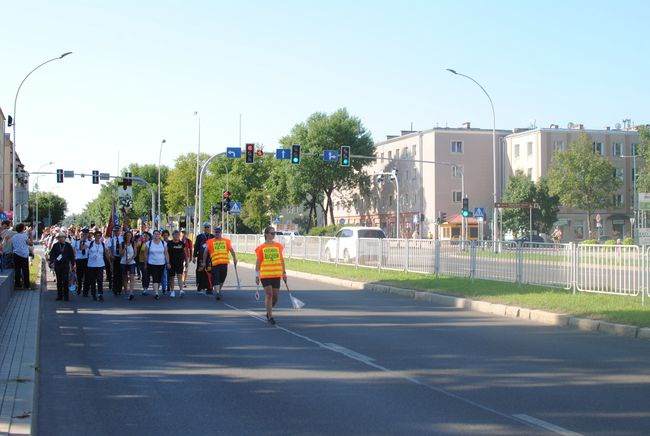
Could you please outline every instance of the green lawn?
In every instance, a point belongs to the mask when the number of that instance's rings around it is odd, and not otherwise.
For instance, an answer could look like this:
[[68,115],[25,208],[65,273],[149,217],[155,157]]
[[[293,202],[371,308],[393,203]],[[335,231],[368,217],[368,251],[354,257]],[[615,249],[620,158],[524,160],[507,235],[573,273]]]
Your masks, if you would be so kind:
[[30,289],[38,289],[39,283],[38,278],[41,265],[41,256],[35,255],[33,262],[29,269],[30,277]]
[[[517,306],[533,309],[541,309],[563,314],[627,324],[650,327],[650,300],[647,305],[642,305],[641,297],[633,297],[580,293],[573,294],[572,291],[546,287],[485,280],[472,280],[463,278],[420,274],[362,268],[355,269],[354,266],[340,265],[310,261],[287,259],[286,264],[287,269],[340,278],[391,285],[404,288],[435,292],[443,294]],[[256,258],[252,254],[238,253],[238,260],[254,264]]]

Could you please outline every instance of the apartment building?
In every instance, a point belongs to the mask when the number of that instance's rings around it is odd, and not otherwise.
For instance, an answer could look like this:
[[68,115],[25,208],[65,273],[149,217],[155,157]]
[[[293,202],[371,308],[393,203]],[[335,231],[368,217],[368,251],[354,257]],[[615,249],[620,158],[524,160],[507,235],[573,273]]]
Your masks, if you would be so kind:
[[0,179],[0,211],[7,210],[11,208],[11,202],[9,202],[9,207],[7,207],[7,200],[8,196],[6,192],[8,187],[6,172],[7,174],[6,165],[6,148],[5,133],[6,119],[1,107],[0,110],[0,172],[2,175]]
[[[596,218],[591,224],[591,229],[598,229],[599,235],[615,238],[621,238],[632,233],[630,220],[634,215],[634,179],[635,159],[638,166],[640,158],[634,159],[640,138],[638,131],[632,128],[622,129],[618,128],[614,129],[607,128],[599,130],[584,129],[584,125],[571,123],[565,128],[561,128],[557,125],[552,125],[548,128],[539,128],[517,131],[505,137],[508,167],[507,178],[520,169],[533,181],[547,175],[554,153],[565,149],[573,142],[577,140],[581,132],[586,133],[593,142],[594,152],[607,157],[615,167],[616,174],[623,182],[622,188],[615,194],[616,206],[610,209],[599,211],[601,227],[597,227]],[[557,224],[562,227],[564,240],[569,241],[579,241],[587,238],[587,217],[585,211],[562,207],[559,212]]]
[[[397,136],[389,136],[386,140],[376,144],[376,161],[365,169],[371,175],[396,171],[397,184],[389,175],[383,177],[383,183],[378,183],[376,175],[372,177],[372,183],[367,192],[354,192],[351,197],[347,194],[344,199],[340,194],[334,210],[335,222],[353,225],[377,226],[384,229],[390,237],[430,236],[447,238],[458,237],[463,195],[469,198],[470,209],[482,206],[490,215],[493,202],[493,152],[492,129],[471,128],[470,123],[466,123],[460,128],[435,128],[423,131],[403,131]],[[502,151],[505,137],[512,131],[497,130],[497,189],[499,196],[504,183],[505,165]],[[436,220],[442,213],[446,213],[446,224],[454,226],[454,235],[442,232],[443,228],[436,224]],[[485,226],[490,217],[483,224],[472,218],[469,224],[475,229],[483,227],[482,235],[489,236],[491,231]],[[396,209],[399,200],[400,224],[397,230]],[[399,196],[397,190],[399,184]]]

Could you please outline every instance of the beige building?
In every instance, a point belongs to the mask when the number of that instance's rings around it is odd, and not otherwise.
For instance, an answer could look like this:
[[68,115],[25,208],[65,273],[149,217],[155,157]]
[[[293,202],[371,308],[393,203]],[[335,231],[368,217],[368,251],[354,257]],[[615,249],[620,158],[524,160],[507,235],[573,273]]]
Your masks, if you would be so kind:
[[[385,141],[376,144],[376,163],[365,168],[369,175],[396,170],[399,187],[399,199],[396,187],[390,176],[384,176],[384,183],[377,183],[377,177],[373,177],[368,193],[356,192],[351,195],[341,195],[337,198],[334,213],[336,223],[382,227],[390,237],[396,237],[396,202],[400,201],[400,237],[436,235],[445,239],[460,236],[460,225],[451,233],[443,233],[436,223],[438,217],[445,212],[447,223],[459,222],[457,215],[461,213],[463,193],[469,200],[470,211],[477,207],[483,207],[490,216],[493,203],[493,154],[492,129],[471,128],[468,122],[461,128],[435,128],[419,132],[404,131],[398,136],[390,137]],[[504,139],[511,131],[496,130],[497,150],[497,189],[499,197],[503,185],[504,163],[501,152]],[[489,229],[483,224],[480,236],[478,232],[479,225],[476,220],[470,220],[473,237],[490,235]],[[464,193],[462,184],[464,174]]]
[[[599,211],[601,227],[597,227],[596,221],[590,224],[592,229],[598,229],[599,235],[615,238],[621,238],[631,234],[631,225],[630,218],[634,216],[634,155],[640,139],[638,131],[631,129],[617,129],[587,130],[581,125],[570,124],[566,129],[553,125],[549,128],[537,128],[529,130],[517,131],[506,137],[506,154],[509,165],[507,178],[519,170],[535,181],[546,175],[554,153],[565,149],[573,142],[577,140],[581,132],[586,133],[593,142],[595,152],[607,157],[615,167],[616,174],[623,182],[623,186],[615,195],[616,208]],[[587,217],[584,211],[563,207],[560,211],[557,224],[561,226],[564,241],[577,241],[587,238]]]

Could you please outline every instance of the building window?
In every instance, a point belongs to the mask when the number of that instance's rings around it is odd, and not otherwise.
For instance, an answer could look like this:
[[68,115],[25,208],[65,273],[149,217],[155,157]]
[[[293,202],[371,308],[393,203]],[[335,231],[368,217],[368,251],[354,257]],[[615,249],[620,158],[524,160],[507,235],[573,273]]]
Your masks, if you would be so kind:
[[413,196],[413,204],[415,208],[417,205],[417,193],[414,193]]
[[520,146],[519,144],[515,144],[514,147],[514,156],[515,158],[519,157],[520,153]]
[[556,152],[562,151],[564,148],[564,142],[562,141],[553,141],[553,145],[552,145],[554,154]]
[[528,156],[532,156],[533,152],[533,144],[532,142],[528,142],[527,145],[527,154]]
[[406,179],[408,182],[410,174],[410,170],[406,170]]
[[619,168],[615,168],[614,173],[615,177],[616,177],[623,182],[624,182],[624,173],[623,169]]
[[615,208],[622,208],[623,206],[623,196],[620,194],[615,194],[613,197],[613,203]]
[[603,155],[604,151],[603,143],[601,142],[593,142],[593,145],[594,153],[601,155]]
[[461,178],[463,173],[463,166],[461,165],[454,165],[450,168],[452,168],[452,177],[459,178]]
[[612,146],[612,156],[616,157],[620,157],[623,153],[622,152],[623,148],[621,143],[613,143]]
[[403,158],[407,158],[408,156],[408,147],[404,147],[402,151],[402,154]]
[[578,240],[580,240],[584,238],[584,225],[583,221],[579,221],[574,223],[574,238]]
[[381,161],[383,164],[384,160],[384,152],[382,152],[381,155]]
[[462,200],[462,192],[460,191],[453,191],[452,195],[452,199],[453,203],[460,203]]
[[397,149],[395,151],[395,159],[400,159],[400,151],[401,150]]
[[532,181],[533,170],[532,168],[528,168],[527,171],[527,175],[530,181],[531,179]]
[[392,159],[392,151],[388,151],[388,158],[389,160]]
[[634,143],[632,143],[631,146],[631,150],[632,156],[637,156],[637,151],[638,153],[637,147],[638,149],[638,144]]
[[417,146],[415,144],[413,145],[412,146],[412,154],[414,158],[416,155]]
[[403,198],[403,202],[402,205],[406,207],[410,206],[409,205],[409,198],[408,194],[404,194]]
[[393,195],[389,196],[389,207],[392,207],[393,205],[393,196],[391,196]]
[[463,149],[463,141],[451,141],[451,152],[454,153],[461,154],[464,152]]

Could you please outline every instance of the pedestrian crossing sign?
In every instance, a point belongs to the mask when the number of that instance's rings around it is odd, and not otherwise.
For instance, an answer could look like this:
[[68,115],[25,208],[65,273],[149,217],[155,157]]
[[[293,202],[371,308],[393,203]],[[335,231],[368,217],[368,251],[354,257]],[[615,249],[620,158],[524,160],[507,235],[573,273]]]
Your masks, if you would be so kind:
[[241,213],[241,202],[231,202],[230,205],[230,209],[229,213],[231,214],[235,214],[236,215]]

